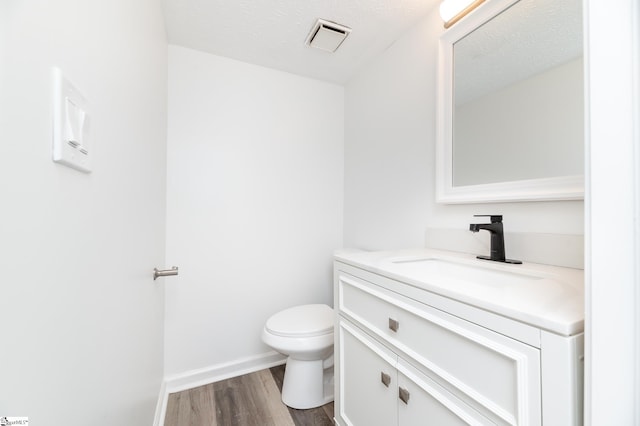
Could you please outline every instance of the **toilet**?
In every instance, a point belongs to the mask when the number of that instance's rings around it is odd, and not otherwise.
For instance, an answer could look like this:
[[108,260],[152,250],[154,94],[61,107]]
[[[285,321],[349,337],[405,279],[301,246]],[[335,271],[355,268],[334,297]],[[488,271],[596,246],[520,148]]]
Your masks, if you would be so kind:
[[293,307],[279,312],[270,317],[266,322],[262,334],[263,342],[282,354],[288,356],[282,389],[282,401],[289,407],[299,409],[305,409],[317,407],[333,401],[334,392],[333,377],[334,312],[332,308],[323,304],[313,304]]

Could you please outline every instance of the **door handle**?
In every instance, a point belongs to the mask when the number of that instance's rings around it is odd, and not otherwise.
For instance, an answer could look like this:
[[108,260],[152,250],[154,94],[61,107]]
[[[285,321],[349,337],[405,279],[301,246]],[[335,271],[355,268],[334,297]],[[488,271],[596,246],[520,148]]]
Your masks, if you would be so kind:
[[178,275],[178,267],[174,266],[170,269],[164,270],[160,270],[156,268],[154,268],[153,273],[153,280],[155,281],[158,277],[173,276]]

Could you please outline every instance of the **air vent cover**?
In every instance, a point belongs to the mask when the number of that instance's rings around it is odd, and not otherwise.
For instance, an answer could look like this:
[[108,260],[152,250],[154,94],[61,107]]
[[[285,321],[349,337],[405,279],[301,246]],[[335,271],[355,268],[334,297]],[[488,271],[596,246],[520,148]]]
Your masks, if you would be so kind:
[[318,19],[312,28],[306,40],[306,44],[312,47],[334,53],[351,31],[351,29],[339,24],[321,19]]

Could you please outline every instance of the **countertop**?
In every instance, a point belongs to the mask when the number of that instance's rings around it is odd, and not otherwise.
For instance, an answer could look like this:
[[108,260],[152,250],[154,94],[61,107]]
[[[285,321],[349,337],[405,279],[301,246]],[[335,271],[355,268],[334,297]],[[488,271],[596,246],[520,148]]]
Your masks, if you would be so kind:
[[393,251],[372,251],[339,250],[334,253],[335,260],[436,294],[546,330],[565,336],[576,335],[584,330],[584,270],[523,262],[521,266],[477,259],[474,255],[456,252],[428,249]]

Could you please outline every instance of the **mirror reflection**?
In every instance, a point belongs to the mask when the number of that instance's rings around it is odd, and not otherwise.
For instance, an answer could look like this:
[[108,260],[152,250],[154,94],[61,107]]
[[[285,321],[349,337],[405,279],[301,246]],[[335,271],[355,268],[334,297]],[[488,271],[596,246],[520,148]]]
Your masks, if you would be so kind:
[[521,0],[455,43],[453,47],[453,145],[452,152],[453,186],[462,186],[576,175],[583,175],[584,127],[582,13],[580,0]]

